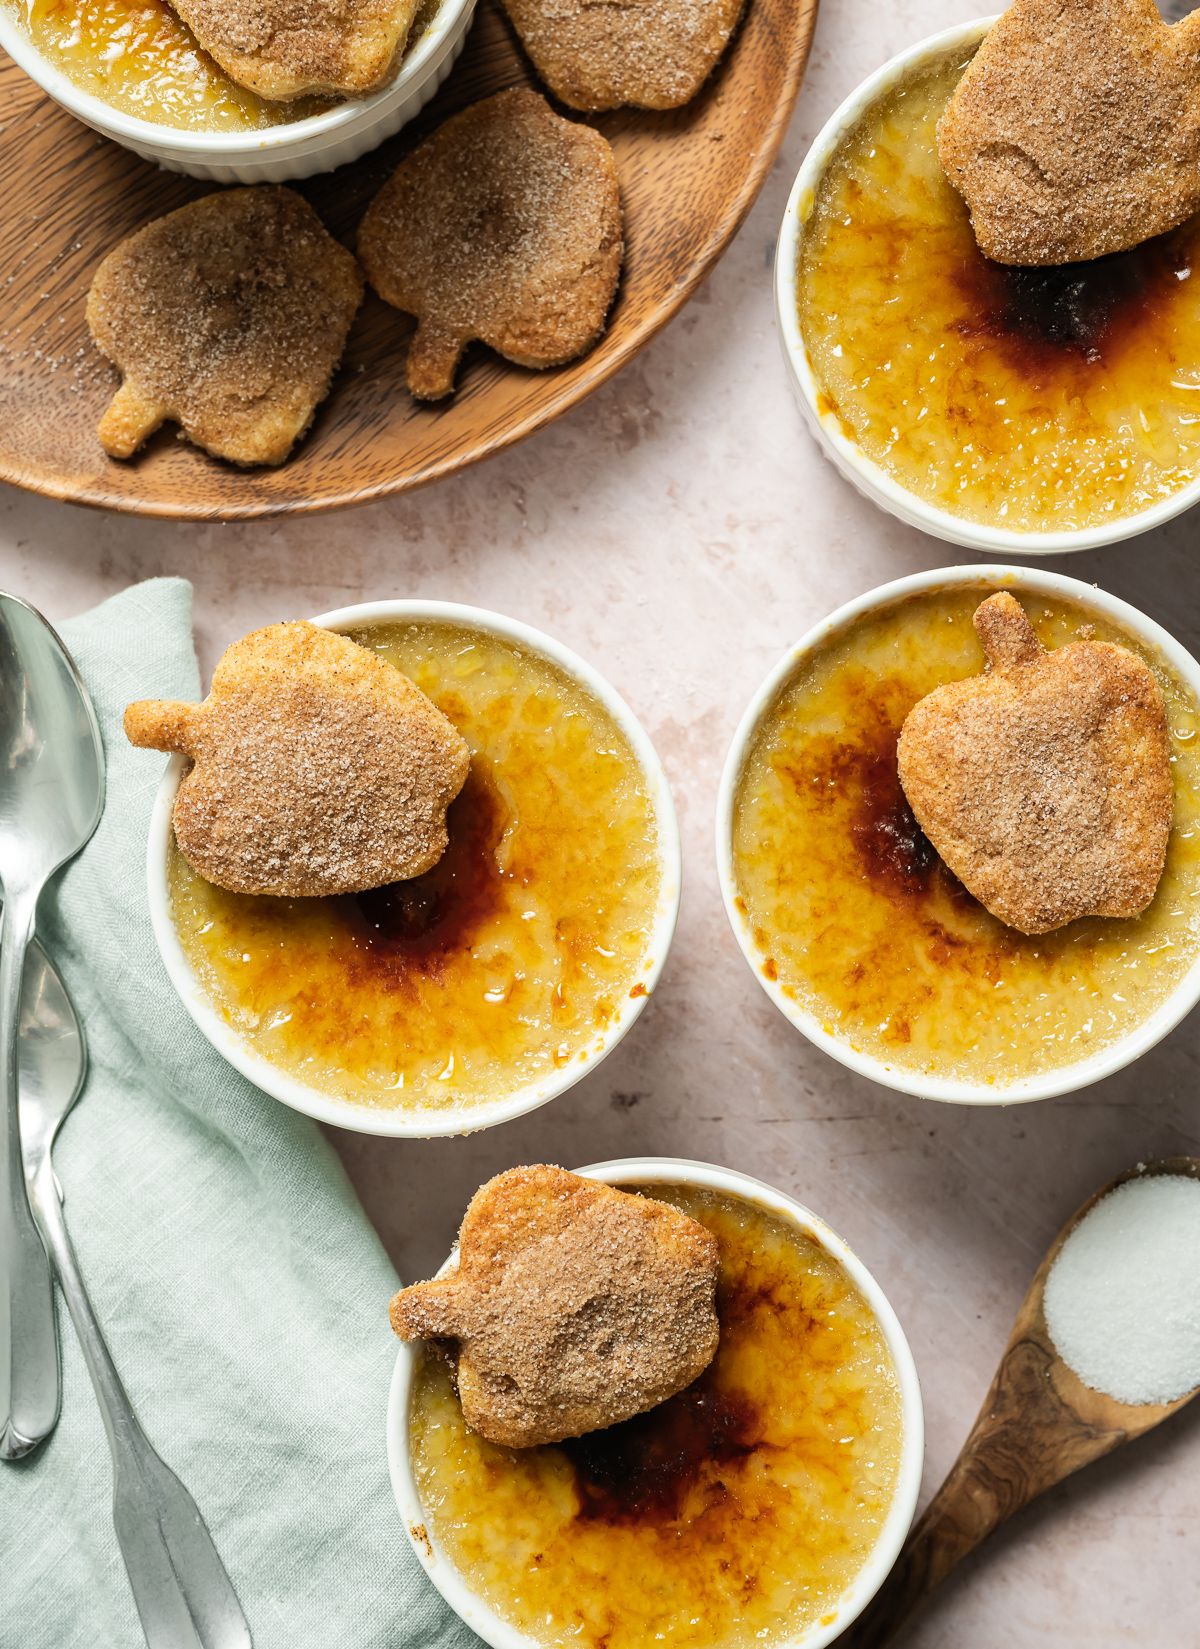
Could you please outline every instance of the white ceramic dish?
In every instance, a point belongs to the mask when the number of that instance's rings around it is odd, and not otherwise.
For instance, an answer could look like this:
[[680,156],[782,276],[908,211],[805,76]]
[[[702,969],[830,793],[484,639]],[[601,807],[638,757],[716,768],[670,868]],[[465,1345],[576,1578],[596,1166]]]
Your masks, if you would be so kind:
[[[824,1222],[798,1202],[750,1177],[717,1166],[682,1159],[649,1157],[613,1160],[576,1170],[582,1175],[613,1185],[680,1183],[712,1188],[747,1200],[793,1222],[842,1264],[870,1305],[891,1351],[901,1395],[903,1435],[895,1498],[872,1555],[831,1616],[789,1642],[783,1649],[820,1649],[844,1631],[870,1601],[895,1562],[910,1527],[920,1487],[924,1452],[923,1412],[919,1382],[912,1354],[895,1314],[877,1282],[847,1246]],[[387,1443],[390,1474],[397,1505],[417,1557],[448,1604],[493,1649],[544,1649],[536,1640],[501,1619],[468,1585],[429,1533],[410,1464],[409,1417],[413,1381],[423,1352],[419,1345],[401,1344],[391,1384],[387,1418]],[[452,1252],[439,1275],[456,1263]]]
[[443,0],[439,10],[389,86],[366,98],[347,100],[321,115],[263,130],[208,132],[176,129],[130,116],[75,86],[66,75],[44,59],[8,9],[9,0],[0,0],[0,45],[51,98],[91,128],[166,169],[221,183],[279,183],[330,171],[370,151],[412,119],[443,83],[462,49],[476,0]]
[[800,639],[773,668],[743,715],[726,760],[719,790],[716,829],[718,870],[727,915],[740,947],[761,987],[786,1017],[817,1046],[855,1072],[890,1088],[935,1100],[991,1106],[1035,1101],[1082,1089],[1127,1066],[1166,1036],[1200,1000],[1200,961],[1195,962],[1163,1004],[1131,1033],[1090,1059],[1002,1086],[917,1076],[862,1053],[823,1029],[819,1019],[785,994],[780,983],[765,977],[747,918],[738,908],[732,844],[734,806],[745,760],[760,721],[803,659],[867,614],[914,595],[942,590],[978,587],[981,593],[1003,587],[1017,594],[1045,595],[1089,607],[1164,657],[1200,702],[1200,665],[1175,639],[1135,608],[1093,586],[1049,571],[986,565],[932,570],[884,585],[843,606]]
[[667,777],[651,742],[630,709],[594,668],[549,636],[526,625],[482,609],[439,601],[399,600],[352,606],[321,615],[311,622],[340,633],[367,625],[422,620],[458,625],[501,637],[549,659],[597,700],[622,730],[638,761],[653,806],[661,850],[661,889],[641,974],[647,993],[622,1003],[597,1052],[491,1103],[425,1111],[384,1111],[328,1096],[279,1070],[249,1046],[214,1008],[183,950],[172,918],[167,873],[175,796],[186,765],[183,757],[171,757],[156,795],[148,838],[147,871],[149,906],[154,935],[168,975],[197,1026],[220,1053],[257,1086],[294,1109],[341,1128],[378,1135],[429,1137],[470,1132],[503,1122],[545,1104],[586,1075],[615,1047],[641,1013],[656,985],[671,944],[679,905],[681,864],[678,825]]
[[1133,538],[1176,517],[1200,500],[1200,477],[1150,509],[1086,529],[1051,533],[1023,533],[981,525],[936,508],[901,486],[843,433],[834,414],[818,410],[819,389],[801,332],[796,295],[798,262],[805,229],[819,184],[844,135],[861,119],[870,106],[915,68],[953,51],[972,52],[997,19],[991,16],[948,29],[899,54],[863,83],[839,108],[816,138],[802,165],[790,195],[779,234],[775,264],[775,299],[777,330],[786,367],[800,408],[818,443],[840,472],[865,496],[906,523],[944,540],[1003,558],[1015,554],[1034,556],[1089,549]]

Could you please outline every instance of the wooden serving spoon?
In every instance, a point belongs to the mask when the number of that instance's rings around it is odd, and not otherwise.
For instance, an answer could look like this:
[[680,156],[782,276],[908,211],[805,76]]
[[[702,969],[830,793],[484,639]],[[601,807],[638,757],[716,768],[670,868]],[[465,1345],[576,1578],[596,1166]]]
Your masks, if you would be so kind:
[[1156,1426],[1191,1400],[1196,1389],[1169,1404],[1127,1405],[1084,1385],[1058,1354],[1048,1332],[1043,1305],[1046,1278],[1068,1235],[1103,1196],[1132,1178],[1169,1174],[1200,1179],[1200,1158],[1178,1156],[1153,1161],[1124,1172],[1091,1196],[1060,1231],[1040,1266],[1019,1311],[1006,1349],[976,1423],[948,1476],[911,1533],[893,1569],[867,1608],[838,1640],[838,1649],[876,1649],[890,1641],[921,1603],[982,1540],[1034,1498],[1084,1466]]

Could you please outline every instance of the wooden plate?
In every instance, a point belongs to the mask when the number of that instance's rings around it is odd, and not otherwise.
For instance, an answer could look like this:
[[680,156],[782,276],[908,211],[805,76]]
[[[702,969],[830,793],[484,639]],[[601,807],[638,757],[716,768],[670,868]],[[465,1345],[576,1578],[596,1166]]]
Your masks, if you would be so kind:
[[[308,436],[288,462],[276,470],[240,471],[177,439],[175,426],[167,426],[129,463],[108,460],[95,437],[95,426],[119,379],[90,343],[83,308],[94,268],[114,243],[152,219],[211,191],[213,185],[166,173],[77,123],[0,52],[0,480],[53,497],[118,511],[175,518],[238,519],[319,510],[367,501],[426,484],[493,455],[545,426],[612,376],[660,330],[703,281],[741,224],[769,171],[794,106],[810,46],[818,0],[752,0],[726,56],[700,95],[682,110],[663,114],[622,109],[593,119],[616,151],[625,213],[627,261],[605,337],[579,362],[541,373],[511,366],[478,344],[463,361],[454,397],[434,407],[415,404],[404,386],[404,362],[413,323],[370,293],[351,331],[344,362]],[[506,86],[538,84],[506,19],[492,0],[482,0],[461,59],[435,101],[398,136],[352,166],[297,184],[336,236],[351,246],[364,208],[403,154],[450,113]]]

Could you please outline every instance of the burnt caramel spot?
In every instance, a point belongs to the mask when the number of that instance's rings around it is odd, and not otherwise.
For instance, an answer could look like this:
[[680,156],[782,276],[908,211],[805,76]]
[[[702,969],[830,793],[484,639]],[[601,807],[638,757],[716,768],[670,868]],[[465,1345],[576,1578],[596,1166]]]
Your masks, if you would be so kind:
[[499,912],[503,903],[502,882],[496,852],[507,824],[507,809],[486,764],[474,757],[465,785],[447,812],[448,846],[439,863],[422,876],[358,894],[342,902],[365,966],[383,976],[400,977],[414,970],[433,974],[450,954],[468,951],[482,926]]
[[704,1375],[696,1384],[654,1409],[620,1424],[561,1444],[575,1471],[582,1520],[617,1525],[661,1525],[681,1517],[686,1499],[708,1468],[735,1461],[753,1452],[761,1441],[762,1423],[757,1407],[747,1397],[715,1389]]
[[[842,764],[846,779],[857,791],[850,827],[851,842],[868,881],[893,900],[908,905],[923,920],[939,961],[948,962],[950,952],[961,948],[964,940],[947,930],[933,908],[947,899],[957,912],[982,912],[983,907],[944,863],[916,821],[898,776],[897,751],[900,728],[876,725],[866,729],[863,743],[846,748]],[[908,1025],[895,1020],[888,1039],[908,1042],[911,1034]]]
[[1090,261],[1047,267],[1006,266],[985,258],[971,240],[955,283],[970,309],[958,328],[966,336],[994,338],[1002,347],[1010,365],[1038,378],[1065,366],[1103,364],[1107,354],[1135,340],[1140,329],[1166,309],[1182,282],[1191,278],[1187,236],[1175,230],[1127,250]]
[[[624,1526],[665,1524],[697,1511],[694,1492],[702,1487],[706,1515],[718,1518],[728,1496],[719,1471],[764,1447],[765,1415],[746,1390],[730,1385],[726,1360],[721,1352],[692,1386],[650,1410],[627,1421],[559,1444],[574,1468],[581,1520]],[[790,1318],[789,1332],[798,1343],[816,1330],[811,1316],[801,1307],[786,1277],[750,1279],[724,1241],[716,1304],[722,1348],[753,1336],[759,1322],[781,1314]],[[742,1514],[731,1500],[726,1512],[733,1522]],[[797,1234],[797,1247],[812,1247],[808,1238]]]
[[[805,813],[821,817],[824,844],[842,876],[877,895],[892,907],[893,917],[846,951],[845,965],[828,979],[838,1013],[873,1015],[873,1034],[889,1049],[912,1045],[914,1021],[931,1011],[934,987],[912,963],[919,954],[941,973],[984,977],[994,984],[1014,954],[1015,935],[995,922],[939,857],[915,819],[900,782],[897,761],[898,735],[908,712],[920,696],[899,677],[865,676],[842,683],[853,713],[848,719],[850,738],[812,737],[773,765],[792,788]],[[755,937],[779,976],[778,936],[763,930]],[[889,1011],[876,1017],[876,1006],[887,998]]]
[[832,815],[841,815],[845,799],[850,797],[848,856],[857,863],[863,876],[883,893],[907,905],[931,898],[938,890],[970,908],[982,909],[940,858],[915,819],[900,781],[897,760],[898,740],[905,716],[916,700],[910,693],[898,701],[893,683],[876,682],[874,703],[866,690],[861,693],[861,717],[853,742],[812,739],[802,764],[792,760],[777,766],[807,805],[822,807]]
[[898,730],[881,729],[877,742],[852,753],[856,759],[846,765],[859,794],[858,815],[851,827],[852,840],[870,878],[888,890],[905,894],[925,892],[939,862],[938,855],[914,817],[899,779],[897,762]]

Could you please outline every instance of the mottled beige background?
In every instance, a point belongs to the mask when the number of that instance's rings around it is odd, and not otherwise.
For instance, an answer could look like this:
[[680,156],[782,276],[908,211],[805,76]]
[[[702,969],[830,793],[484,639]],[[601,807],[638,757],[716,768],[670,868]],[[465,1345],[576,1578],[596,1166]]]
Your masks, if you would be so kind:
[[[479,603],[545,628],[601,667],[643,720],[668,765],[684,832],[685,878],[681,923],[661,988],[624,1046],[567,1095],[529,1118],[467,1139],[392,1144],[352,1135],[338,1138],[354,1180],[406,1277],[428,1273],[444,1255],[468,1196],[484,1177],[520,1161],[574,1164],[632,1152],[683,1154],[732,1165],[793,1192],[830,1221],[881,1280],[909,1334],[923,1382],[928,1421],[927,1496],[949,1466],[977,1410],[1032,1270],[1061,1222],[1102,1180],[1146,1155],[1200,1152],[1200,1021],[1195,1017],[1129,1072],[1061,1102],[980,1113],[900,1097],[851,1075],[788,1028],[747,971],[726,924],[713,873],[712,824],[718,775],[739,712],[775,658],[812,623],[868,587],[908,572],[972,558],[898,524],[858,497],[817,454],[790,399],[773,332],[770,267],[785,196],[807,144],[841,98],[888,56],[974,9],[945,0],[824,0],[809,75],[787,143],[759,205],[707,287],[639,362],[561,424],[492,464],[406,500],[338,516],[251,526],[176,526],[101,516],[0,490],[0,582],[60,619],[139,578],[173,572],[193,579],[202,663],[253,626],[369,598],[416,594]],[[1136,1643],[1161,1649],[1200,1644],[1200,1406],[1049,1495],[967,1564],[903,1641],[917,1649],[1007,1649],[1011,1646]],[[1125,548],[1056,562],[1141,606],[1194,650],[1200,647],[1200,572],[1195,513]],[[1137,1300],[1129,1301],[1129,1333],[1138,1334]]]

